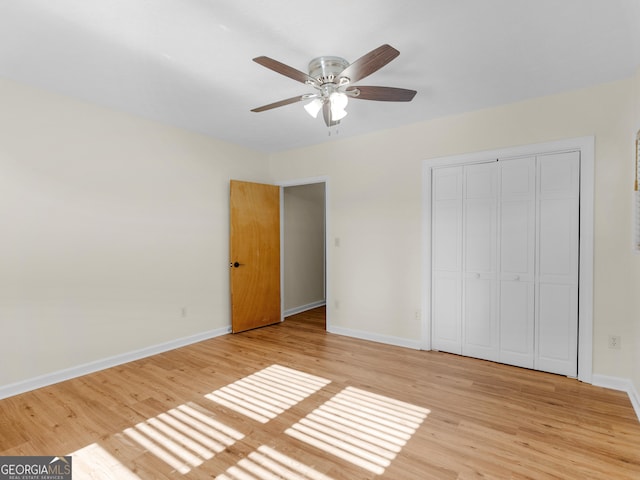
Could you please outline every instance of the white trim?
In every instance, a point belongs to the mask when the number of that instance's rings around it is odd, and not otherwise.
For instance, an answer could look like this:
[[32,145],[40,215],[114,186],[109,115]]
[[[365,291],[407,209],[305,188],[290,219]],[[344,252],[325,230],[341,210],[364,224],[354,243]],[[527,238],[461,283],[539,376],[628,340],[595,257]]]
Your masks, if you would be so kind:
[[626,392],[628,395],[637,417],[640,422],[640,396],[635,388],[632,380],[598,374],[592,374],[592,385],[615,390]]
[[431,175],[433,168],[440,166],[483,162],[491,159],[515,157],[580,150],[580,257],[579,310],[578,367],[578,379],[587,383],[592,382],[593,334],[593,268],[594,196],[595,139],[592,135],[570,139],[471,153],[429,159],[423,161],[422,269],[422,322],[421,349],[431,350],[431,257]]
[[11,384],[0,386],[0,400],[6,398],[57,383],[141,359],[213,338],[230,333],[232,327],[228,326],[156,345],[80,365]]
[[289,316],[304,312],[312,309],[326,305],[326,301],[323,300],[292,308],[284,311],[283,315],[285,318]]
[[280,288],[280,322],[283,322],[285,317],[284,306],[284,190],[283,186],[279,186],[279,216],[280,238],[280,250],[279,254],[280,264],[279,268]]
[[339,327],[326,328],[329,333],[365,340],[385,344],[407,348],[417,350],[421,350],[421,345],[419,341],[411,340],[404,338],[382,335],[360,330],[356,330]]
[[298,179],[276,182],[275,184],[282,187],[287,187],[304,185],[322,183],[328,183],[329,176],[318,176],[316,177],[310,177]]
[[[328,176],[317,176],[276,182],[275,185],[281,186],[281,193],[284,187],[288,187],[322,183],[325,185],[325,203],[324,207],[325,213],[325,270],[324,274],[325,278],[325,305],[330,305],[329,298],[331,290],[330,285],[330,257],[331,255],[329,247],[330,230],[329,207],[328,209],[330,194],[330,184]],[[281,272],[284,272],[284,233],[282,227],[282,219],[284,214],[283,207],[283,201],[281,201],[281,250],[280,254],[281,262]],[[327,332],[331,324],[330,317],[330,309],[326,308],[325,321]],[[281,279],[281,284],[282,300],[284,297],[284,288],[283,284],[284,280],[282,274]]]
[[431,175],[434,164],[427,160],[423,162],[422,177],[423,192],[422,201],[422,229],[421,244],[423,247],[422,252],[421,311],[421,350],[431,350],[432,346],[431,311],[431,269],[431,208],[432,188]]
[[579,308],[578,375],[578,379],[588,383],[592,383],[593,333],[593,283],[594,261],[594,198],[595,172],[595,137],[582,137],[579,147],[580,151],[580,223]]

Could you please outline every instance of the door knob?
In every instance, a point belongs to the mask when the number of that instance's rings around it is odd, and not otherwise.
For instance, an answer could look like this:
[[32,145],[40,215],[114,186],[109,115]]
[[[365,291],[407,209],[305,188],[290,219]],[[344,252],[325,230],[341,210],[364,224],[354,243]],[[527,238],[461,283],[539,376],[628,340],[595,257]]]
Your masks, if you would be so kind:
[[238,268],[239,266],[244,265],[240,263],[236,261],[237,262],[230,263],[230,267],[233,267]]

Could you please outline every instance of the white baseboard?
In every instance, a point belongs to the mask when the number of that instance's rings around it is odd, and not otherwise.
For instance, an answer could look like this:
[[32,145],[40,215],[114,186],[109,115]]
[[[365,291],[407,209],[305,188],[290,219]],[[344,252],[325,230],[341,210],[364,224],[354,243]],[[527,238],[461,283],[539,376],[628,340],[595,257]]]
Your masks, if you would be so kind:
[[36,377],[11,384],[0,386],[0,399],[6,398],[74,378],[151,356],[230,333],[232,327],[224,327],[194,335],[118,355]]
[[620,391],[626,392],[628,395],[637,417],[640,422],[640,396],[633,383],[631,380],[603,375],[593,374],[592,379],[592,383],[593,385]]
[[338,327],[331,327],[326,330],[330,333],[366,340],[390,345],[403,347],[417,350],[421,350],[421,342],[398,337],[382,335],[358,330],[355,330]]
[[287,318],[286,317],[300,313],[322,306],[326,306],[326,301],[324,300],[319,301],[308,304],[301,306],[288,309],[283,312],[283,317]]

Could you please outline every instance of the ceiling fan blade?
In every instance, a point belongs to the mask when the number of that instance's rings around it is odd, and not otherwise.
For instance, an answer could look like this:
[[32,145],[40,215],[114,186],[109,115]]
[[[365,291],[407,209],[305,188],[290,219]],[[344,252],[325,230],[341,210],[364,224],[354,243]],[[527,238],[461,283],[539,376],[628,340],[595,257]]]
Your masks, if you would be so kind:
[[348,78],[352,84],[370,75],[384,66],[398,56],[400,52],[389,45],[385,44],[368,53],[352,63],[344,70],[339,74],[339,78]]
[[335,121],[332,120],[331,109],[331,104],[328,100],[323,103],[323,116],[326,126],[329,127],[334,126],[340,123],[340,121],[339,120]]
[[400,88],[376,86],[354,86],[346,89],[347,92],[359,91],[359,94],[352,96],[351,98],[367,100],[402,102],[408,102],[413,99],[417,92],[414,90]]
[[264,56],[253,58],[253,61],[261,65],[278,73],[293,79],[302,83],[316,85],[317,81],[305,73],[271,58]]
[[298,96],[276,102],[259,107],[255,108],[250,111],[254,112],[260,112],[287,105],[301,101],[310,97],[307,94]]

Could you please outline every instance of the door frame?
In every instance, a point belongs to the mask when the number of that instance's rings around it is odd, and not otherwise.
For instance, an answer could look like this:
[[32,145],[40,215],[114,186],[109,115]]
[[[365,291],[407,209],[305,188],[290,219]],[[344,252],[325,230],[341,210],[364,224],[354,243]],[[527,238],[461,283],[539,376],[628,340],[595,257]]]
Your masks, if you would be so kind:
[[527,156],[578,150],[580,154],[580,224],[579,263],[578,326],[578,380],[592,384],[593,358],[593,274],[594,266],[593,253],[594,231],[594,196],[595,136],[586,136],[556,141],[441,157],[423,160],[422,249],[422,302],[421,349],[430,351],[432,346],[431,331],[432,326],[431,317],[431,199],[432,194],[431,181],[433,168],[446,165],[450,166],[464,164],[482,163],[500,158]]
[[[281,310],[282,320],[284,320],[284,240],[284,188],[322,183],[325,185],[324,207],[325,217],[325,227],[324,250],[325,259],[324,264],[325,288],[325,299],[326,305],[330,305],[329,298],[331,290],[330,285],[330,252],[328,248],[330,235],[330,230],[329,211],[327,207],[329,203],[329,194],[330,192],[328,176],[318,176],[282,181],[273,183],[280,187],[280,226],[281,230],[280,235],[281,240],[280,245],[280,249],[281,291]],[[325,321],[325,329],[329,332],[330,324],[330,312],[327,307]]]

